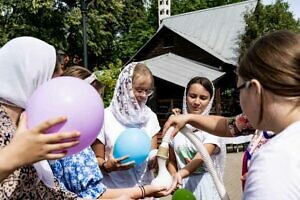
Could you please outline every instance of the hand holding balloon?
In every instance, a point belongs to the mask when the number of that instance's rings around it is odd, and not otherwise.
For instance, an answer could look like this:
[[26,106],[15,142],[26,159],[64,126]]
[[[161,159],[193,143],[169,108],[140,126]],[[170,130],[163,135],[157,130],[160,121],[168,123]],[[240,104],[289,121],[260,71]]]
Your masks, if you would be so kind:
[[80,79],[72,77],[59,77],[51,80],[38,87],[37,89],[29,99],[26,107],[26,111],[28,115],[28,127],[32,128],[44,121],[61,116],[67,116],[67,121],[55,125],[48,129],[47,129],[46,133],[64,132],[73,131],[75,130],[80,132],[79,144],[73,147],[67,148],[67,155],[72,155],[82,150],[91,144],[96,138],[101,128],[103,123],[104,109],[102,101],[98,93],[91,85]]
[[134,161],[133,161],[122,163],[124,160],[128,158],[128,156],[127,155],[120,158],[114,158],[112,151],[109,156],[107,161],[106,162],[105,167],[106,171],[110,172],[113,171],[120,171],[129,169],[133,167],[135,163]]
[[[64,149],[77,145],[78,143],[79,132],[73,131],[67,132],[63,132],[51,134],[44,134],[47,129],[59,123],[66,121],[66,117],[60,117],[45,121],[36,126],[29,130],[26,128],[27,118],[26,113],[23,113],[21,117],[15,134],[12,140],[10,145],[5,149],[14,155],[10,159],[16,159],[15,165],[16,164],[15,168],[19,168],[19,167],[37,162],[41,160],[47,160],[58,159],[64,157],[66,153]],[[70,142],[61,143],[61,139],[68,139]],[[62,153],[51,153],[58,150],[62,151]]]

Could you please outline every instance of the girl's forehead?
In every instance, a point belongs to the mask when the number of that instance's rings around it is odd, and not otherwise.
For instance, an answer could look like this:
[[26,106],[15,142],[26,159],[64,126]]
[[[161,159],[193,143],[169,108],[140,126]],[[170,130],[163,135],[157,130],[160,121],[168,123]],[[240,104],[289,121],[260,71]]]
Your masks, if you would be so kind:
[[195,83],[191,84],[188,91],[194,90],[192,91],[197,90],[205,90],[206,92],[206,90],[202,84],[198,83]]
[[188,92],[188,94],[192,94],[201,95],[210,96],[210,93],[205,89],[207,88],[205,88],[200,84],[192,84],[189,89]]
[[133,82],[133,84],[138,83],[149,82],[149,80],[151,84],[152,80],[150,75],[142,74],[138,74],[134,77]]

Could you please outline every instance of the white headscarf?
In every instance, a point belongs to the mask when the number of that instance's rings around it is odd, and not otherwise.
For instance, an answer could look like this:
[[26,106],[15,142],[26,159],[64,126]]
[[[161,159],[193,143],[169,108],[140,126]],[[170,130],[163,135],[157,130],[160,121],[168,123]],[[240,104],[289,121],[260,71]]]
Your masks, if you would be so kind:
[[[210,83],[212,87],[212,94],[209,102],[206,108],[205,109],[201,114],[202,115],[209,115],[210,112],[213,104],[215,89],[213,84],[210,80]],[[185,88],[183,97],[183,101],[182,110],[183,114],[187,114],[187,103],[186,98],[187,98],[186,94],[187,92],[187,88]],[[200,84],[199,82],[198,84]]]
[[132,86],[133,74],[135,67],[138,63],[134,62],[124,67],[119,76],[116,85],[113,98],[110,104],[111,109],[113,114],[119,122],[128,127],[134,127],[139,128],[143,126],[148,121],[149,117],[150,108],[146,106],[147,98],[143,103],[138,103],[138,102],[134,94]]
[[[2,103],[17,106],[21,108],[25,108],[28,99],[37,87],[52,78],[55,67],[56,59],[56,52],[54,47],[41,40],[31,37],[19,37],[11,40],[3,46],[0,50],[0,103]],[[54,187],[54,177],[51,169],[47,161],[43,160],[33,164],[37,172],[39,179],[43,181],[47,187]]]
[[25,108],[28,99],[36,88],[43,83],[51,78],[55,68],[56,56],[55,48],[43,41],[35,38],[25,36],[27,37],[19,37],[11,40],[0,49],[0,80],[1,84],[0,91],[0,102],[5,103],[9,103],[18,107]]

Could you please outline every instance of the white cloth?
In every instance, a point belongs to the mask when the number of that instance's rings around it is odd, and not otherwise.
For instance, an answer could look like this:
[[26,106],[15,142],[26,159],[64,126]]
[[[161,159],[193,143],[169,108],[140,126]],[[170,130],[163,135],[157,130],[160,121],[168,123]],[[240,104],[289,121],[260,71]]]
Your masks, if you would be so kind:
[[114,115],[118,121],[128,127],[133,127],[138,128],[143,126],[148,121],[150,113],[152,112],[150,108],[146,106],[147,98],[142,103],[138,103],[137,99],[135,98],[132,86],[132,80],[135,66],[139,63],[133,62],[124,67],[119,76],[115,88],[114,95],[110,103],[111,109]]
[[31,37],[20,37],[12,40],[7,43],[1,48],[0,53],[0,78],[1,82],[0,93],[0,101],[3,100],[10,102],[12,104],[22,108],[26,108],[26,102],[37,87],[51,78],[53,74],[55,68],[56,58],[56,53],[54,47],[41,40]]
[[54,175],[49,163],[48,162],[47,160],[44,160],[37,162],[33,164],[33,165],[37,172],[40,181],[41,179],[46,186],[51,188],[54,187]]
[[[131,187],[135,186],[140,185],[150,184],[153,178],[153,172],[147,169],[147,159],[145,162],[128,170],[120,171],[114,171],[107,174],[104,174],[103,183],[105,185],[109,188],[118,188]],[[104,120],[104,124],[98,138],[105,146],[105,151],[106,159],[111,151],[115,142],[117,138],[127,127],[122,124],[116,119],[112,113],[110,105],[109,107],[105,109]],[[156,115],[151,111],[149,114],[149,119],[145,125],[141,129],[147,133],[151,139],[155,134],[159,132],[160,128],[158,120]],[[127,139],[130,140],[130,138]]]
[[[56,59],[56,52],[54,47],[41,40],[31,37],[25,36],[23,37],[19,37],[11,40],[0,49],[0,99],[0,103],[8,104],[24,108],[26,107],[26,103],[29,98],[37,87],[52,78],[55,67]],[[47,187],[54,187],[54,177],[50,167],[47,161],[40,161],[33,165],[37,172],[39,178],[44,182]]]
[[297,121],[289,126],[280,133],[278,134],[265,144],[257,151],[254,154],[251,161],[246,182],[245,190],[243,198],[245,200],[280,200],[284,199],[293,200],[300,200],[300,175],[299,171],[300,167],[300,133],[299,135],[300,127],[300,121]]
[[[195,195],[196,199],[218,200],[220,198],[217,191],[211,176],[207,170],[205,164],[203,164],[191,175],[183,179],[183,187],[191,191]],[[203,144],[214,144],[218,147],[216,152],[211,155],[211,158],[218,174],[222,182],[225,165],[226,147],[222,138],[220,137],[214,136],[203,131],[195,129],[193,126],[187,125],[192,129]],[[194,146],[182,133],[178,132],[171,143],[172,148],[173,147],[177,163],[178,170],[182,169],[186,165],[188,164],[188,160],[192,160],[197,152],[197,150]],[[208,115],[212,107],[214,96],[214,88],[212,82],[211,84],[213,88],[213,93],[211,98],[207,106],[201,115]],[[183,99],[183,113],[186,114],[187,112],[186,91],[186,87],[185,89]]]

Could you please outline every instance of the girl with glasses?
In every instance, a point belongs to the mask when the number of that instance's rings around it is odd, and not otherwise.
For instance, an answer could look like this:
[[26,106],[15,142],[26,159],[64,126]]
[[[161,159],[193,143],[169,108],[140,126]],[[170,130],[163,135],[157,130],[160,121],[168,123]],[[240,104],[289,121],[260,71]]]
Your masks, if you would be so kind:
[[155,113],[146,105],[149,95],[151,95],[153,90],[154,84],[152,73],[146,65],[141,63],[131,63],[124,67],[120,74],[115,88],[114,95],[110,104],[105,110],[104,120],[104,124],[96,142],[92,146],[98,160],[99,165],[104,174],[103,183],[109,188],[118,188],[138,186],[150,184],[154,177],[152,169],[154,161],[154,157],[150,157],[140,164],[136,165],[132,162],[122,163],[120,162],[127,158],[113,158],[111,154],[116,140],[123,131],[128,128],[138,128],[144,130],[152,140],[152,148],[157,149],[157,134],[160,130],[159,122]]

